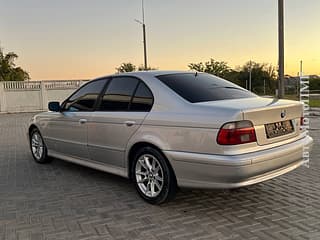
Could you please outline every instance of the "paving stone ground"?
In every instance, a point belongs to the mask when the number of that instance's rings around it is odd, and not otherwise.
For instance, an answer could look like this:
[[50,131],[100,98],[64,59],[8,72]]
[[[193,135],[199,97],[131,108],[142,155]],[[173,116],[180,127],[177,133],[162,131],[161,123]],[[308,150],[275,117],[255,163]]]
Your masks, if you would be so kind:
[[302,167],[290,173],[267,182],[235,190],[181,190],[174,201],[160,206],[149,205],[140,199],[131,183],[126,179],[59,160],[54,160],[50,165],[35,164],[29,152],[26,134],[28,121],[33,114],[0,114],[0,239],[32,239],[36,240],[47,239],[105,239],[117,240],[134,239],[162,240],[171,239],[179,240],[190,239],[219,239],[223,240],[240,239],[320,239],[320,118],[311,118],[311,134],[314,138],[315,144],[311,156],[310,168]]

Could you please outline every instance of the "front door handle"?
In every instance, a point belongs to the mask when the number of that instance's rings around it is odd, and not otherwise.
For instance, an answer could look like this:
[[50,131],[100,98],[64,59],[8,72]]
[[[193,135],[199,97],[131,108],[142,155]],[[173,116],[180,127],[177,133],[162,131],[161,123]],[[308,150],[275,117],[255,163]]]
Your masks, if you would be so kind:
[[133,126],[135,123],[135,121],[125,121],[124,123],[128,126]]
[[79,122],[80,124],[84,124],[87,123],[87,119],[80,119]]

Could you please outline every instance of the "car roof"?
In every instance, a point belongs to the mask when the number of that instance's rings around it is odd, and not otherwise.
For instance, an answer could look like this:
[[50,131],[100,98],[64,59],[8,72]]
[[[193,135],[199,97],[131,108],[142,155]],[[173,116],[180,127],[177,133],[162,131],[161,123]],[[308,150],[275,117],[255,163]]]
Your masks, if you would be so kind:
[[100,77],[99,78],[111,77],[120,76],[127,76],[144,77],[150,77],[150,76],[154,77],[162,75],[175,74],[192,73],[195,71],[179,71],[171,70],[167,71],[161,70],[151,70],[149,71],[137,71],[133,72],[117,73],[110,75],[108,75]]

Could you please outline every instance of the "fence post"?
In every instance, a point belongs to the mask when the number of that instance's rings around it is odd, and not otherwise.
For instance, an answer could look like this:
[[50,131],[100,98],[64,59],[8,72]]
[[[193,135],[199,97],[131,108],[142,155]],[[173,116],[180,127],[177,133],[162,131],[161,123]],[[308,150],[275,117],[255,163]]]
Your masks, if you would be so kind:
[[0,82],[0,112],[7,112],[6,99],[4,87],[4,83],[2,82]]
[[43,81],[41,81],[40,86],[40,93],[41,97],[40,101],[41,101],[40,105],[41,109],[42,110],[46,111],[47,110],[48,98],[47,90],[45,84],[45,82]]

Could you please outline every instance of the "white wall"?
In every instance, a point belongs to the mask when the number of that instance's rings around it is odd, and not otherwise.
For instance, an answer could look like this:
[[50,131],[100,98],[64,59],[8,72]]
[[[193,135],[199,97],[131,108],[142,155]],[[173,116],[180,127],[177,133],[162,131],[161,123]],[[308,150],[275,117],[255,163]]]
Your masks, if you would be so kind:
[[79,87],[87,81],[85,80],[79,80],[75,81],[55,81],[13,82],[0,82],[0,112],[4,112],[8,113],[19,112],[47,111],[48,102],[53,101],[57,101],[61,102],[69,96]]
[[47,92],[47,96],[48,102],[53,101],[57,101],[61,102],[65,100],[68,97],[74,92],[74,89],[54,89]]
[[16,90],[18,91],[5,91],[6,104],[3,108],[5,112],[18,112],[33,111],[38,111],[42,109],[41,102],[42,101],[41,96],[41,92],[38,90],[30,90],[26,91],[20,90]]

